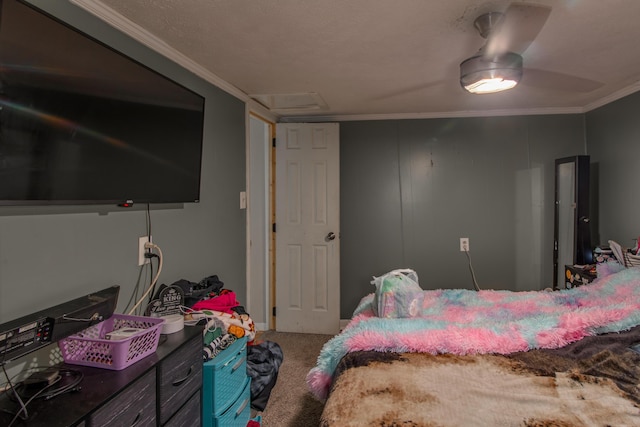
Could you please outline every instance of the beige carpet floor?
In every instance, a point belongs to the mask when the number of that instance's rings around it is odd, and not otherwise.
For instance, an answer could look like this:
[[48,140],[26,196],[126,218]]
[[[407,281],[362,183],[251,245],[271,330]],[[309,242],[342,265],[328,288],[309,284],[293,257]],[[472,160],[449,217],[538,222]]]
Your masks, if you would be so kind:
[[269,400],[265,409],[261,414],[263,427],[298,427],[317,426],[323,409],[323,403],[315,399],[308,390],[305,379],[310,369],[315,366],[317,358],[322,347],[333,335],[299,334],[267,331],[260,333],[257,337],[257,341],[272,341],[278,343],[283,351],[284,358],[279,370],[277,383],[272,390]]

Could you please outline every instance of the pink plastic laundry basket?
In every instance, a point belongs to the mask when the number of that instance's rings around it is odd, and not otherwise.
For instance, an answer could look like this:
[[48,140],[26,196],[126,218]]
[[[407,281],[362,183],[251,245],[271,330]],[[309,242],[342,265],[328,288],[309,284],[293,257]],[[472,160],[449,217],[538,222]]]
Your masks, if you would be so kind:
[[[156,351],[164,319],[158,318],[113,314],[110,318],[62,340],[58,344],[65,362],[71,364],[95,367],[114,370],[121,370],[144,358]],[[107,334],[123,328],[133,328],[144,329],[124,339],[118,340],[104,339]]]

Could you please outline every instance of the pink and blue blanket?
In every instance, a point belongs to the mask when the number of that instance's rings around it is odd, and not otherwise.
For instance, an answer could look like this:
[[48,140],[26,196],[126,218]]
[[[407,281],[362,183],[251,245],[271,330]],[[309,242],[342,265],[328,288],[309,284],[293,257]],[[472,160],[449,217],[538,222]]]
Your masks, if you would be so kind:
[[[344,330],[325,344],[314,367],[307,376],[307,383],[312,393],[319,399],[326,399],[338,361],[348,352],[371,350],[385,352],[418,352],[436,354],[448,353],[461,355],[491,353],[506,354],[538,348],[558,348],[591,335],[627,330],[640,324],[640,268],[630,268],[595,281],[589,285],[555,292],[533,291],[529,292],[452,290],[421,291],[421,295],[411,294],[412,313],[410,317],[378,318],[373,294],[364,297],[356,309],[353,318]],[[404,306],[409,302],[405,301],[398,304]]]

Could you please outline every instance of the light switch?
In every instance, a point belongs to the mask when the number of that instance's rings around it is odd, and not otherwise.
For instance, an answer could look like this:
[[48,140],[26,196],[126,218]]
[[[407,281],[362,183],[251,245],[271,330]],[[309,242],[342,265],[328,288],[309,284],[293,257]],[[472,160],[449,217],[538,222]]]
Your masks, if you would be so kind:
[[240,209],[246,209],[247,206],[246,193],[247,192],[243,191],[241,192],[240,193]]

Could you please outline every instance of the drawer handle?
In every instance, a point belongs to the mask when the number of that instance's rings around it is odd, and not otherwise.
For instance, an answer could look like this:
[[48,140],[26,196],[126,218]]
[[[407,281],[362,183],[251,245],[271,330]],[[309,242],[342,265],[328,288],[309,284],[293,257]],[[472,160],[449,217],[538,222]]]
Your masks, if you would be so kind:
[[236,354],[225,363],[223,364],[223,368],[225,368],[235,360],[238,356],[238,354]]
[[239,368],[242,365],[246,358],[244,357],[242,357],[232,368],[232,372],[233,372]]
[[193,371],[193,366],[194,365],[190,366],[188,371],[186,375],[182,378],[173,382],[172,385],[175,386],[179,386],[183,383],[189,379]]
[[246,347],[246,343],[232,358],[222,365],[225,367],[229,365],[231,363],[239,356],[245,353]]
[[137,415],[132,424],[131,423],[131,427],[135,427],[140,421],[142,417],[142,409]]
[[238,409],[236,412],[236,417],[238,417],[243,411],[247,405],[249,401],[249,399],[245,399],[242,404]]

